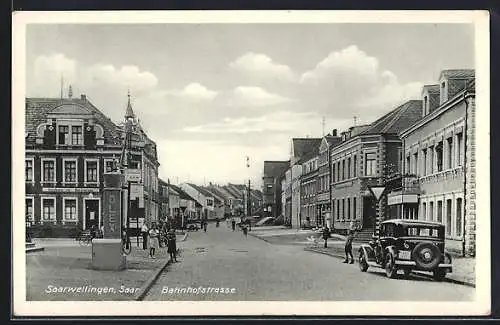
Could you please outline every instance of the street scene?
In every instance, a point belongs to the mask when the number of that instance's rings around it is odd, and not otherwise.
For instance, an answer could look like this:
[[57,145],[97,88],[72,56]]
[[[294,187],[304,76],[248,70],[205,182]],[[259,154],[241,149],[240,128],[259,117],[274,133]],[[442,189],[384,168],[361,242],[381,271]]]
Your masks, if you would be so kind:
[[26,27],[25,164],[25,203],[26,301],[314,301],[469,302],[476,301],[477,263],[476,192],[476,75],[473,24],[371,24],[168,24],[47,24]]

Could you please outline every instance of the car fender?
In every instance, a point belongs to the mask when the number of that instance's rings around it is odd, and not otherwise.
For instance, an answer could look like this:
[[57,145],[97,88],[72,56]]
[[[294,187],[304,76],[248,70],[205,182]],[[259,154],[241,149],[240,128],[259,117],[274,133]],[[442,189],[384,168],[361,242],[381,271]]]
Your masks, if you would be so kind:
[[359,250],[359,252],[363,252],[365,255],[367,259],[367,261],[371,261],[375,260],[375,252],[371,246],[366,244],[361,244]]
[[397,249],[393,246],[388,246],[387,248],[386,246],[385,252],[386,250],[386,254],[391,254],[395,260],[397,257]]

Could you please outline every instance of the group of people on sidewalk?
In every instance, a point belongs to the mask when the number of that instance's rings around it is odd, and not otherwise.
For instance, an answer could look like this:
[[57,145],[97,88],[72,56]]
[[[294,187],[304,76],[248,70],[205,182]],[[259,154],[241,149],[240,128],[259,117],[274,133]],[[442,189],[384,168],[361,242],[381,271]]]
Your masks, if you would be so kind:
[[154,259],[156,258],[156,251],[160,248],[162,244],[167,244],[167,252],[169,253],[170,261],[177,262],[177,257],[178,253],[176,241],[176,236],[174,228],[167,229],[165,225],[159,226],[154,222],[153,222],[150,229],[145,222],[141,228],[141,232],[143,240],[143,250],[147,250],[149,245],[149,256]]
[[[247,237],[249,229],[251,230],[251,224],[249,219],[248,221],[248,219],[244,221],[242,217],[240,220],[239,226],[245,236],[246,237]],[[236,220],[235,218],[231,218],[231,225],[232,231],[235,231],[236,229]]]
[[[345,251],[345,259],[342,263],[347,263],[354,264],[354,259],[352,249],[352,244],[354,239],[357,232],[361,230],[361,226],[353,221],[351,221],[348,229],[347,230],[347,234],[345,239],[345,243],[344,247]],[[327,225],[325,225],[322,231],[322,235],[324,242],[324,248],[327,248],[327,241],[331,236],[331,232]]]

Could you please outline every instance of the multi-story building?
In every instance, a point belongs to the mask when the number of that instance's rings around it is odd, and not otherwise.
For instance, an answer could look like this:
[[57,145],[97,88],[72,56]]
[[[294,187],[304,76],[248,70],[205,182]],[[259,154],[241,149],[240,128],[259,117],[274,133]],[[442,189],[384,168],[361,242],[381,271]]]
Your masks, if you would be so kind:
[[313,151],[317,151],[321,141],[321,138],[293,138],[291,144],[290,174],[291,205],[291,214],[290,219],[292,228],[299,228],[301,225],[301,218],[300,214],[301,210],[300,196],[302,170],[301,159]]
[[322,140],[319,148],[318,163],[318,176],[317,185],[316,208],[317,207],[315,224],[318,228],[327,225],[330,229],[333,224],[333,220],[331,216],[330,178],[330,174],[331,170],[330,165],[330,148],[336,145],[340,142],[341,138],[337,136],[337,131],[335,128],[331,134],[326,135]]
[[317,148],[304,156],[300,161],[302,166],[302,170],[300,182],[300,208],[299,223],[301,227],[309,227],[316,223],[317,216],[316,215],[316,197],[317,193],[318,163],[318,148]]
[[202,207],[201,213],[198,217],[201,219],[211,220],[216,218],[215,203],[215,198],[213,194],[202,187],[191,183],[184,183],[180,185],[181,189],[196,200]]
[[[103,173],[112,170],[114,163],[119,160],[123,150],[124,130],[109,119],[83,95],[79,98],[72,98],[71,87],[67,98],[26,98],[25,170],[26,184],[26,211],[33,223],[36,236],[36,227],[55,228],[47,234],[54,236],[64,235],[77,229],[88,229],[102,224],[102,205]],[[140,148],[137,152],[139,162],[144,155],[151,155],[150,151]],[[150,146],[149,150],[157,152],[150,139],[142,142]],[[157,165],[156,153],[151,163]],[[126,210],[126,196],[124,196],[124,205]],[[144,195],[137,201],[144,201]],[[140,164],[132,167],[141,168]],[[62,228],[66,228],[61,232],[57,231]],[[142,129],[140,134],[144,135]]]
[[282,214],[282,200],[281,196],[282,190],[281,178],[290,166],[290,161],[264,161],[263,178],[262,176],[263,184],[262,188],[264,211],[267,216],[271,216],[276,218]]
[[359,222],[363,226],[363,231],[359,238],[364,240],[377,233],[380,220],[386,215],[387,200],[386,195],[382,195],[378,201],[375,197],[375,188],[379,189],[384,187],[388,175],[399,169],[401,163],[402,143],[397,133],[416,122],[421,116],[421,100],[411,100],[394,109],[371,124],[353,127],[341,134],[341,142],[331,149],[331,204],[334,220],[334,229],[343,233],[348,227],[351,221]]
[[[183,228],[188,220],[197,219],[201,215],[203,206],[199,203],[192,197],[184,191],[178,186],[169,183],[169,190],[172,190],[179,194],[179,204],[181,224]],[[171,211],[172,214],[176,211]]]
[[403,143],[404,161],[399,179],[399,187],[388,195],[389,204],[394,207],[391,211],[393,216],[405,218],[437,221],[445,224],[447,249],[466,255],[475,255],[475,83],[475,70],[445,70],[441,72],[438,84],[424,86],[422,92],[422,102],[421,119],[400,133]]

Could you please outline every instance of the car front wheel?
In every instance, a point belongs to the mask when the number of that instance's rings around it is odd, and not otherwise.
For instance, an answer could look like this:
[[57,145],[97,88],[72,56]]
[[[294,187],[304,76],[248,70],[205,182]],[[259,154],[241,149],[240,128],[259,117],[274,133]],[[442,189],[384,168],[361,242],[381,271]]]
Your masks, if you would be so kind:
[[437,281],[441,281],[445,278],[446,274],[446,271],[439,269],[433,271],[433,278]]
[[359,260],[358,258],[359,263],[359,267],[361,271],[362,272],[366,272],[369,266],[367,262],[366,257],[363,251],[362,250],[359,254]]
[[389,278],[395,278],[397,274],[397,268],[394,262],[394,259],[392,255],[391,254],[387,254],[385,266],[386,276]]

